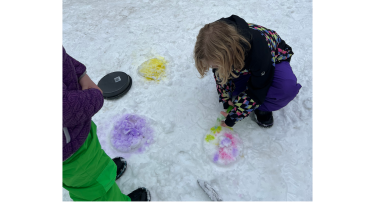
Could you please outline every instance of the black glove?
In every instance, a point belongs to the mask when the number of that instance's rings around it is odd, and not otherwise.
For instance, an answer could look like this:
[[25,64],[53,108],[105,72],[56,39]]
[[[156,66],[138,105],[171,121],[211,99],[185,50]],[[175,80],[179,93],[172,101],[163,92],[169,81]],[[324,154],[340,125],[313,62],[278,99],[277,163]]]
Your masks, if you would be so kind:
[[235,121],[230,118],[229,115],[228,115],[224,122],[225,122],[226,125],[230,127],[233,127],[235,125]]
[[223,105],[224,109],[226,110],[229,106],[228,102],[224,102]]

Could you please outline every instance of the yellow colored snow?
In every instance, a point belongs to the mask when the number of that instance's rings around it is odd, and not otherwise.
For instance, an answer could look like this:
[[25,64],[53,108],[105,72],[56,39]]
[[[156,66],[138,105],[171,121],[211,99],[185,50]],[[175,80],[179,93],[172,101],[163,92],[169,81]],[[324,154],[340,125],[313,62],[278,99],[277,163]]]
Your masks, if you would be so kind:
[[166,73],[165,71],[166,67],[166,60],[162,57],[158,57],[160,58],[153,58],[148,60],[141,64],[140,68],[139,69],[139,73],[149,81],[158,81],[165,77]]

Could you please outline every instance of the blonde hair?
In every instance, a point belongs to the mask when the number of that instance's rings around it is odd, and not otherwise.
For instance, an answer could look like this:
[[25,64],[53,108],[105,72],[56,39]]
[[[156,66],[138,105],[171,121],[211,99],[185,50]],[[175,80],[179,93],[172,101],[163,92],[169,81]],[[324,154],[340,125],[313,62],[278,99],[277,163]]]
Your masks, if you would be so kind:
[[213,63],[218,66],[218,74],[223,86],[228,80],[230,76],[237,77],[232,71],[233,69],[240,70],[245,66],[245,50],[241,43],[241,41],[251,49],[251,44],[242,36],[238,33],[235,27],[222,21],[217,21],[205,25],[199,32],[194,50],[195,65],[202,79],[208,71],[209,67],[209,63]]

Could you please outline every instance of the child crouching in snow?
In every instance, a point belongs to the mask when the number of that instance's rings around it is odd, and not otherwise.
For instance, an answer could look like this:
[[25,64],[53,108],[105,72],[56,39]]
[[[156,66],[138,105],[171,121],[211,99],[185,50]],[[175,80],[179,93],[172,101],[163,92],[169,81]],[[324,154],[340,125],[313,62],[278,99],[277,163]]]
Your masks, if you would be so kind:
[[286,106],[298,93],[301,85],[297,83],[297,79],[293,72],[289,63],[293,52],[291,47],[285,43],[276,32],[267,28],[246,22],[235,14],[227,18],[223,18],[210,24],[206,24],[199,32],[195,46],[194,53],[195,65],[202,77],[207,73],[210,67],[213,71],[217,89],[219,96],[219,102],[223,102],[224,109],[226,109],[231,105],[234,107],[229,114],[221,112],[226,118],[220,125],[232,127],[238,122],[248,116],[253,110],[255,113],[255,118],[258,125],[267,128],[273,126],[273,117],[272,112],[280,109]]
[[150,195],[148,190],[144,188],[140,188],[127,195],[122,194],[119,188],[115,182],[124,172],[127,166],[125,160],[119,157],[112,160],[101,148],[96,132],[96,125],[91,119],[93,115],[99,111],[103,105],[104,101],[101,89],[94,83],[86,73],[86,67],[82,64],[67,54],[63,47],[63,150],[63,186],[68,192],[73,201],[150,201]]

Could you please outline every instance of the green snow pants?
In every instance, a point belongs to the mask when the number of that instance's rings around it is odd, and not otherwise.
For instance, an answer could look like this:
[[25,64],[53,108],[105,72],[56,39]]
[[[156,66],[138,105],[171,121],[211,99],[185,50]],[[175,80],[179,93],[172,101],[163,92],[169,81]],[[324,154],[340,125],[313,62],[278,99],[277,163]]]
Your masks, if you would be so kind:
[[129,197],[121,192],[115,181],[117,168],[116,164],[113,161],[101,148],[96,132],[96,126],[94,122],[92,122],[90,131],[86,140],[82,146],[69,158],[63,162],[63,187],[70,192],[69,194],[73,201],[131,201]]

